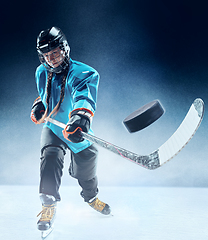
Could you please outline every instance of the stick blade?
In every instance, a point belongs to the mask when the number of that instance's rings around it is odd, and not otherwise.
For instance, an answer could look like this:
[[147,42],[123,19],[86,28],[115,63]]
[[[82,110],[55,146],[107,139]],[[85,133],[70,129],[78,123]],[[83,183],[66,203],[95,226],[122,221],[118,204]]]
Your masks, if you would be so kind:
[[160,165],[162,165],[170,160],[180,152],[188,143],[192,138],[196,132],[200,125],[203,118],[204,112],[204,103],[202,99],[198,98],[193,102],[186,116],[183,121],[178,128],[174,133],[158,150],[160,162]]

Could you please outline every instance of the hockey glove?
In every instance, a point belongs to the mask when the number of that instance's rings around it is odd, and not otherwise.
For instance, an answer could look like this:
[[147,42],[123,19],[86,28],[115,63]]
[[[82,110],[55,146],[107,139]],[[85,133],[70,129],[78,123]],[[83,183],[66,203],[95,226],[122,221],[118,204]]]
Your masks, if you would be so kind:
[[42,102],[40,97],[38,97],[34,102],[32,106],[31,115],[30,114],[31,119],[34,123],[38,124],[38,122],[42,117],[45,111],[45,108]]
[[68,122],[66,128],[62,131],[65,138],[70,141],[74,143],[78,143],[83,141],[84,139],[82,136],[81,131],[86,132],[88,132],[90,128],[90,120],[93,115],[93,114],[90,110],[82,108],[83,109],[76,109],[71,112],[69,121]]

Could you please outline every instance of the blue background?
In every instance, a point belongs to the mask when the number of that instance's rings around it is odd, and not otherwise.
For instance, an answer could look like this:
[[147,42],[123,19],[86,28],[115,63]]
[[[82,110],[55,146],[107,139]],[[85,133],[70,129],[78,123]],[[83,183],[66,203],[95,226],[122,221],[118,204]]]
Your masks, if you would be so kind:
[[[38,185],[39,177],[39,145],[41,126],[37,126],[30,121],[30,110],[37,93],[34,76],[35,70],[39,63],[36,51],[36,38],[41,30],[54,26],[60,27],[66,35],[71,48],[71,58],[85,63],[97,69],[101,77],[100,82],[97,109],[93,124],[94,131],[97,136],[126,149],[130,150],[139,154],[148,154],[162,145],[173,133],[181,123],[194,99],[200,97],[207,105],[208,99],[208,45],[207,15],[208,5],[207,1],[177,1],[150,0],[144,1],[120,0],[108,0],[46,1],[7,1],[2,3],[0,18],[1,29],[0,90],[0,101],[1,105],[0,114],[0,184],[33,184]],[[208,121],[205,110],[205,115],[201,125],[195,136],[182,152],[171,161],[158,170],[150,171],[142,168],[105,150],[99,148],[98,176],[101,185],[144,186],[170,186],[193,187],[208,187],[207,166]],[[126,116],[145,104],[155,99],[159,99],[166,111],[160,119],[149,127],[139,132],[130,135],[122,123]],[[72,185],[76,183],[67,176],[67,168],[70,161],[67,155],[63,184]]]

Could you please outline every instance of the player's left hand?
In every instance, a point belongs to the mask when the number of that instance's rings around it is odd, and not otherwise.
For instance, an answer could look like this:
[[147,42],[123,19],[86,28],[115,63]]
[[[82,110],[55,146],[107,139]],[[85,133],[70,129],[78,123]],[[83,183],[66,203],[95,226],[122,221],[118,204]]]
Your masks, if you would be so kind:
[[[86,132],[88,132],[90,128],[90,117],[89,112],[83,112],[84,111],[74,110],[71,114],[71,116],[68,122],[66,127],[62,132],[65,138],[70,141],[74,143],[78,143],[83,141],[84,139],[82,136],[81,131]],[[85,113],[83,114],[81,113]],[[87,113],[87,116],[86,114]]]

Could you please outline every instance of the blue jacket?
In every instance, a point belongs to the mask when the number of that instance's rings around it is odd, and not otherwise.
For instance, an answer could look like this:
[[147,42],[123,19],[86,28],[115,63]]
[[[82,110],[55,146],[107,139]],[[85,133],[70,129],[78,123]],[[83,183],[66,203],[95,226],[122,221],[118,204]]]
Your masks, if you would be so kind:
[[[51,117],[55,119],[66,124],[69,119],[69,113],[73,110],[79,108],[84,108],[88,109],[94,113],[96,109],[97,93],[99,82],[99,75],[97,71],[91,67],[83,63],[70,59],[70,65],[66,81],[65,90],[65,96],[58,113],[54,116]],[[90,141],[85,140],[79,143],[73,143],[65,139],[62,133],[63,129],[51,123],[47,122],[48,123],[44,123],[44,127],[48,127],[63,141],[64,141],[73,152],[77,153],[83,150],[91,145]],[[47,75],[48,73],[42,64],[36,70],[36,82],[38,91],[42,101],[46,108],[46,97],[47,93],[46,89],[47,81]],[[62,76],[53,74],[51,88],[51,97],[49,107],[49,112],[51,112],[59,101],[61,88]],[[91,127],[88,133],[93,134]]]

